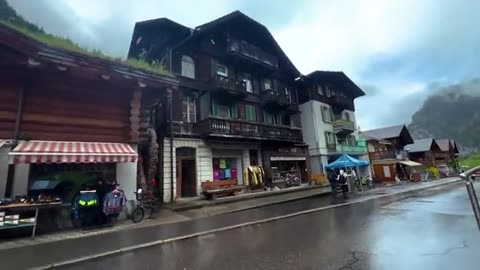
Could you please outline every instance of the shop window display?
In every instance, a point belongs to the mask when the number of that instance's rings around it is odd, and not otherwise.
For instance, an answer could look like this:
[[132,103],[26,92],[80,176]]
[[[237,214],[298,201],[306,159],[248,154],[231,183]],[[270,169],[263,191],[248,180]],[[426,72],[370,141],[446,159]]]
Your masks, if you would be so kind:
[[238,178],[238,169],[236,166],[236,160],[232,158],[214,158],[213,161],[213,167],[214,181],[225,180],[237,180]]
[[[30,170],[29,197],[50,196],[59,198],[64,202],[70,203],[85,185],[90,185],[94,186],[99,184],[102,185],[108,183],[112,185],[116,183],[116,168],[114,163],[90,164],[32,164]],[[42,186],[47,188],[42,190]]]

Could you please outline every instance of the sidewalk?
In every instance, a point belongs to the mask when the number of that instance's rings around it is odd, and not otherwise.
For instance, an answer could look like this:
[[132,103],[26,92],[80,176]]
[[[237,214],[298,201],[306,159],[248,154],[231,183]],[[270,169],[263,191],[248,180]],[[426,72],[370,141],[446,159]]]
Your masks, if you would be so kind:
[[[159,218],[134,225],[130,223],[120,224],[112,228],[94,232],[81,233],[75,232],[59,233],[54,237],[46,235],[33,239],[22,239],[10,242],[4,242],[0,244],[0,259],[5,269],[24,269],[41,266],[46,266],[75,259],[110,254],[114,252],[124,252],[131,247],[168,239],[177,239],[186,235],[195,235],[241,224],[251,224],[263,220],[302,211],[319,211],[325,208],[340,207],[347,204],[361,202],[378,198],[391,197],[397,199],[404,198],[421,191],[459,182],[459,178],[450,178],[435,181],[400,185],[388,188],[378,188],[353,197],[348,202],[332,205],[328,198],[320,199],[313,198],[306,201],[299,201],[295,203],[296,207],[290,208],[278,202],[282,196],[289,196],[293,201],[295,193],[290,193],[251,200],[237,202],[198,209],[193,209],[185,212],[196,218],[190,218],[168,210],[164,210]],[[326,194],[326,190],[321,188],[302,191],[303,195],[310,193],[310,197]],[[272,205],[268,209],[264,208],[254,209],[266,205]],[[277,203],[278,207],[271,204]]]
[[260,191],[240,194],[235,196],[231,196],[221,197],[215,200],[205,200],[198,197],[191,199],[182,199],[171,205],[166,205],[166,207],[174,211],[183,211],[200,208],[231,203],[240,201],[255,200],[261,198],[269,197],[282,198],[288,201],[292,198],[302,198],[327,193],[330,191],[329,185],[310,185],[306,184],[301,186],[269,191]]

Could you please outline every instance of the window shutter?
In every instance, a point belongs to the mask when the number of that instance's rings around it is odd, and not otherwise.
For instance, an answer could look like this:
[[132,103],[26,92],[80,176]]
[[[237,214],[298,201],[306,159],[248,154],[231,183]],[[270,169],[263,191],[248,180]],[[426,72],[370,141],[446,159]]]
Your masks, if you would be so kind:
[[326,107],[322,106],[321,107],[322,120],[325,122],[327,122],[325,110],[325,108]]
[[246,113],[246,108],[248,108],[248,105],[243,104],[239,104],[239,118],[242,119],[248,119],[248,109],[247,111]]
[[219,110],[218,105],[214,102],[212,102],[212,114],[216,116],[219,116]]

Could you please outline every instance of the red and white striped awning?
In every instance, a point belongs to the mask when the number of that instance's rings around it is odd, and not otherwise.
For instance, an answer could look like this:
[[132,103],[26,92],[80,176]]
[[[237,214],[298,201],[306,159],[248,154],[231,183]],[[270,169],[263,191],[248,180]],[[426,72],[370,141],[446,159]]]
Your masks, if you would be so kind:
[[75,142],[41,141],[26,141],[19,144],[10,154],[13,158],[13,163],[108,163],[137,162],[137,153],[128,144],[114,143]]

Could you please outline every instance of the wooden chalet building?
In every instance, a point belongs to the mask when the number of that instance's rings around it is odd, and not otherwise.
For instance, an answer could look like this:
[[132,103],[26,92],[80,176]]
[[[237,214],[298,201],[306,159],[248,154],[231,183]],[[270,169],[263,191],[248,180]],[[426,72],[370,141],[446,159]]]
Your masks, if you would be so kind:
[[405,125],[399,125],[397,126],[388,127],[360,132],[360,136],[367,141],[368,154],[370,161],[374,180],[378,182],[389,181],[395,181],[395,176],[398,176],[400,179],[404,179],[408,178],[405,168],[408,166],[414,166],[420,164],[409,161],[407,153],[404,149],[405,146],[414,142],[413,138]]
[[142,142],[148,119],[142,119],[141,110],[141,98],[151,92],[167,96],[167,89],[174,90],[179,82],[172,76],[159,74],[135,68],[128,65],[50,46],[35,40],[22,33],[0,24],[0,130],[0,198],[5,196],[28,195],[31,180],[54,172],[73,171],[99,174],[103,180],[115,181],[121,185],[130,200],[135,198],[132,193],[137,187],[137,149]]
[[460,170],[458,159],[459,151],[458,147],[456,143],[453,139],[436,139],[437,144],[440,148],[441,152],[436,155],[436,163],[439,164],[444,164],[449,166],[458,171]]
[[442,150],[434,138],[428,138],[426,139],[419,139],[414,141],[414,143],[406,145],[404,148],[408,153],[409,159],[414,160],[412,161],[418,162],[428,167],[435,167],[440,164],[437,162],[437,158],[442,154]]
[[[198,196],[201,192],[201,183],[207,181],[235,180],[238,185],[245,184],[243,172],[247,166],[262,165],[269,180],[292,169],[296,171],[303,181],[307,181],[307,148],[303,142],[299,116],[298,95],[295,80],[300,74],[282,50],[266,27],[237,11],[192,29],[165,18],[151,20],[136,23],[129,51],[129,57],[144,57],[150,61],[154,60],[166,64],[170,71],[179,78],[179,91],[173,92],[172,121],[172,146],[168,137],[163,142],[163,194],[165,203],[183,197]],[[156,129],[159,134],[168,129],[161,120],[156,122]]]

